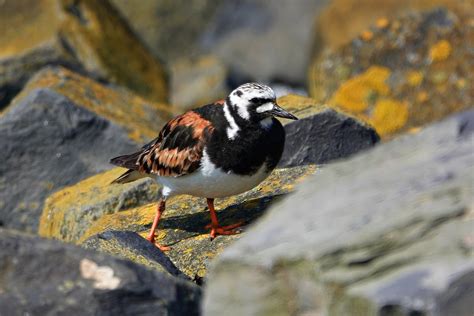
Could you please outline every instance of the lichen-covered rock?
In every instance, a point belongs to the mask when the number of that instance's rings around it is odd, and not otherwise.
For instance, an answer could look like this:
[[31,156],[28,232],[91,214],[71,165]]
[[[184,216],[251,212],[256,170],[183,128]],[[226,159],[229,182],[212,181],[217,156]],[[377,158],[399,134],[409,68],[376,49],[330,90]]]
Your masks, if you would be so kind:
[[296,192],[276,206],[241,238],[227,249],[215,260],[208,274],[203,310],[206,315],[285,315],[291,314],[326,315],[472,315],[474,260],[474,223],[472,199],[474,192],[474,153],[472,149],[474,138],[474,110],[457,115],[413,135],[398,138],[351,159],[330,165],[303,183]]
[[[167,203],[167,207],[158,230],[157,239],[160,243],[172,246],[172,250],[166,253],[177,267],[188,276],[192,278],[205,276],[207,265],[211,259],[233,241],[238,239],[240,235],[224,236],[218,236],[215,240],[210,241],[209,230],[204,227],[211,222],[205,199],[187,196],[172,197]],[[217,199],[215,204],[219,220],[222,225],[226,225],[242,221],[247,224],[259,217],[270,205],[279,200],[281,196],[291,191],[295,184],[308,175],[314,173],[315,166],[307,166],[275,170],[269,178],[256,188],[246,193],[224,199]],[[128,230],[138,232],[145,237],[156,213],[156,203],[146,205],[109,215],[104,215],[91,224],[90,229],[81,236],[78,242],[81,243],[92,236],[110,230]]]
[[470,14],[474,8],[472,1],[460,0],[386,0],[382,1],[378,0],[332,0],[328,4],[322,11],[315,21],[314,48],[314,54],[318,54],[322,48],[336,49],[344,45],[348,44],[351,40],[369,29],[371,25],[376,24],[380,26],[385,26],[389,19],[395,18],[399,15],[412,11],[429,10],[442,6],[447,8],[457,14]]
[[310,69],[309,78],[310,94],[319,101],[341,108],[352,113],[372,125],[383,139],[437,120],[451,113],[473,106],[474,98],[471,87],[474,81],[471,61],[474,57],[470,44],[474,39],[473,15],[460,17],[445,9],[441,8],[423,13],[411,12],[393,19],[382,19],[350,43],[335,51],[327,49],[315,58]]
[[132,262],[55,241],[48,240],[4,230],[0,230],[0,290],[0,315],[167,315],[199,315],[201,293],[200,288],[188,281],[151,270]]
[[148,178],[125,184],[111,184],[112,181],[118,177],[124,172],[122,168],[115,168],[109,171],[95,175],[80,182],[74,185],[63,189],[56,192],[46,199],[42,214],[40,220],[38,232],[41,236],[50,237],[70,242],[74,242],[88,230],[91,224],[105,214],[110,214],[154,201],[158,199],[158,186],[154,180]]
[[171,84],[170,99],[172,104],[182,110],[198,107],[207,104],[211,103],[217,100],[226,98],[229,92],[226,84],[227,76],[227,69],[219,60],[211,55],[207,55],[196,59],[181,59],[171,64],[170,70],[171,74]]
[[286,139],[285,144],[285,148],[281,159],[279,165],[283,167],[294,166],[308,164],[322,164],[334,160],[348,157],[360,151],[365,150],[373,146],[379,141],[379,137],[375,130],[361,121],[342,111],[335,110],[325,106],[320,105],[313,99],[303,97],[295,95],[288,95],[278,99],[278,103],[284,108],[297,115],[300,119],[296,121],[291,121],[285,124]]
[[[64,69],[56,68],[42,71],[36,75],[23,91],[0,116],[0,135],[2,135],[2,148],[0,156],[0,220],[3,226],[32,232],[37,230],[39,219],[45,198],[53,192],[65,186],[74,184],[80,180],[110,168],[109,160],[113,154],[119,154],[136,150],[145,139],[151,139],[169,116],[169,112],[157,105],[151,104],[126,92],[115,91]],[[80,206],[72,201],[76,208]]]
[[163,273],[167,273],[173,276],[181,277],[187,280],[187,277],[180,271],[176,267],[164,253],[154,245],[134,232],[128,231],[106,231],[106,232],[95,235],[84,241],[81,245],[87,249],[91,249],[106,253],[136,262]]
[[113,7],[107,0],[102,1],[84,0],[75,1],[71,0],[7,0],[0,3],[0,40],[2,44],[0,48],[0,107],[5,106],[35,72],[46,65],[63,65],[77,71],[85,72],[94,77],[127,87],[136,93],[156,101],[167,101],[168,91],[166,72],[163,67],[147,50],[135,36]]

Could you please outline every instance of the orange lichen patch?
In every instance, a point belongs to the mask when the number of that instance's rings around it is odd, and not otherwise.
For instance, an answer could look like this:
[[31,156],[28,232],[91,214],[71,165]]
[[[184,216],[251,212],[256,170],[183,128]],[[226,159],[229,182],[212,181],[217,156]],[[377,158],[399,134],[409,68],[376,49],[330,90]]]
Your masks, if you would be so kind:
[[385,96],[390,93],[390,89],[386,82],[390,74],[390,69],[379,66],[372,66],[361,74],[350,79],[343,83],[333,95],[329,102],[331,104],[339,106],[351,112],[359,113],[365,111],[369,106],[369,99],[374,94]]
[[367,30],[363,31],[360,35],[360,37],[365,41],[370,41],[373,37],[374,36],[373,32],[369,31],[370,30]]
[[442,61],[447,59],[451,53],[452,49],[451,44],[446,40],[440,40],[432,46],[429,52],[429,56],[432,61],[435,62]]
[[380,29],[382,29],[386,28],[389,24],[389,20],[386,18],[385,17],[377,19],[376,23],[376,27]]
[[409,71],[407,75],[407,80],[409,85],[414,87],[420,85],[422,82],[424,78],[423,74],[419,71]]
[[463,78],[459,79],[458,79],[455,84],[458,89],[461,90],[465,89],[467,85],[467,80]]
[[56,69],[46,69],[37,74],[26,86],[18,98],[25,96],[34,89],[41,88],[49,88],[65,96],[77,105],[82,106],[95,113],[125,128],[129,133],[129,137],[137,142],[141,142],[156,137],[160,127],[173,115],[167,105],[158,103],[148,102],[141,98],[123,90],[115,90],[104,86],[86,77],[82,76],[64,68],[58,68]]
[[429,94],[425,91],[421,91],[417,94],[416,99],[418,103],[422,103],[426,102],[429,98]]
[[408,104],[404,102],[400,102],[394,99],[387,98],[383,98],[378,100],[375,106],[373,114],[370,120],[370,124],[374,127],[381,137],[392,133],[404,127],[407,122],[408,118]]
[[[293,94],[288,95],[284,96],[277,99],[277,103],[283,108],[296,116],[301,119],[302,118],[307,117],[328,109],[328,107],[323,105],[312,98],[302,96]],[[285,124],[293,120],[280,119]]]

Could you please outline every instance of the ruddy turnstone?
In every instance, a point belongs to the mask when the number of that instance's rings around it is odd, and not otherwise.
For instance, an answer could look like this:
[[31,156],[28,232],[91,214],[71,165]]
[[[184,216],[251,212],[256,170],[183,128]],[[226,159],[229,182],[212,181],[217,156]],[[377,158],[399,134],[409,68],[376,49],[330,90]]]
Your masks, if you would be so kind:
[[[126,183],[147,176],[151,176],[162,185],[160,200],[150,232],[147,238],[150,242],[155,243],[155,230],[164,211],[166,200],[173,195],[186,194],[206,198],[211,217],[210,232],[211,238],[221,235],[228,235],[238,233],[234,230],[242,223],[226,226],[219,226],[214,207],[214,199],[238,194],[250,190],[264,180],[276,166],[281,157],[285,139],[285,133],[281,124],[274,116],[296,120],[297,118],[277,105],[274,91],[266,85],[255,83],[246,83],[233,90],[226,99],[187,112],[169,121],[163,128],[156,139],[147,144],[137,152],[111,159],[112,164],[130,169],[113,182],[118,183]],[[156,244],[162,251],[170,248]]]

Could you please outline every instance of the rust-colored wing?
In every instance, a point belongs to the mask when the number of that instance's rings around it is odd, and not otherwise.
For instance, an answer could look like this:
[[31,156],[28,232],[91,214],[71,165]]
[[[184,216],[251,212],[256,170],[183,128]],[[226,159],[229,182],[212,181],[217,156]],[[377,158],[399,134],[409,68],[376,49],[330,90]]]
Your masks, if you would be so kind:
[[160,132],[158,137],[150,143],[144,146],[140,152],[129,155],[117,157],[111,160],[111,163],[142,173],[176,177],[191,173],[199,167],[202,154],[206,141],[210,136],[214,130],[210,122],[202,117],[196,112],[190,111],[175,118],[167,123]]

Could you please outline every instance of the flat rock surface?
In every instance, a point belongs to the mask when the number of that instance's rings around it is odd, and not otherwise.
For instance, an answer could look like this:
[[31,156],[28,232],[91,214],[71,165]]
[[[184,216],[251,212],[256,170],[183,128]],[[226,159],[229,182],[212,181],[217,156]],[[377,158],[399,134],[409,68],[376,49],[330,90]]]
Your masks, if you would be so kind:
[[128,93],[107,88],[93,81],[62,68],[42,70],[30,81],[22,92],[0,116],[0,131],[3,149],[0,153],[1,164],[0,169],[0,221],[2,226],[36,232],[45,197],[62,187],[73,184],[87,177],[110,168],[109,160],[111,156],[133,151],[141,146],[135,142],[141,142],[145,139],[150,139],[156,135],[154,127],[164,123],[160,117],[168,118],[169,112],[158,105],[148,103],[143,100]]
[[474,111],[451,117],[412,136],[401,137],[348,160],[331,165],[303,183],[295,193],[276,206],[238,241],[226,249],[214,262],[209,273],[204,303],[204,314],[209,315],[293,314],[298,313],[346,315],[372,315],[401,310],[402,314],[451,315],[471,315],[474,296],[472,278],[474,271],[474,237],[472,228],[474,224],[472,197],[474,193],[474,153],[472,149],[474,129]]
[[190,282],[148,269],[138,264],[74,246],[0,229],[0,290],[0,314],[5,315],[171,315],[198,315],[201,290]]
[[472,88],[474,81],[472,62],[474,55],[471,44],[474,40],[474,8],[460,13],[455,13],[442,7],[428,11],[410,11],[392,18],[382,17],[352,40],[336,50],[326,49],[314,57],[309,72],[308,84],[310,95],[320,102],[339,107],[352,113],[373,126],[383,140],[420,127],[431,122],[439,120],[453,113],[474,106],[474,96]]
[[[192,279],[204,277],[210,261],[227,246],[240,237],[241,235],[219,236],[211,242],[209,235],[210,229],[204,227],[210,223],[209,212],[207,208],[205,199],[192,197],[183,195],[171,198],[167,203],[167,207],[157,232],[157,241],[162,244],[172,246],[171,250],[166,253],[177,267]],[[277,169],[261,185],[246,193],[224,199],[217,199],[215,205],[220,225],[228,225],[243,222],[243,230],[273,204],[284,198],[287,193],[291,191],[295,184],[299,182],[306,176],[315,172],[315,166],[306,166],[284,169]],[[82,243],[87,239],[97,234],[112,230],[122,231],[127,230],[138,232],[142,237],[146,237],[156,212],[157,203],[154,203],[108,215],[104,215],[90,225],[88,230],[79,238],[78,242]]]

